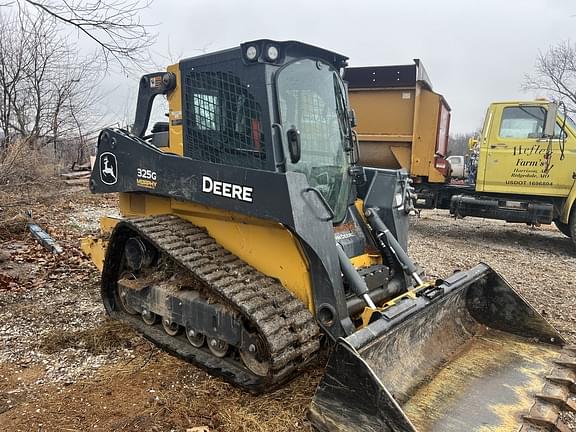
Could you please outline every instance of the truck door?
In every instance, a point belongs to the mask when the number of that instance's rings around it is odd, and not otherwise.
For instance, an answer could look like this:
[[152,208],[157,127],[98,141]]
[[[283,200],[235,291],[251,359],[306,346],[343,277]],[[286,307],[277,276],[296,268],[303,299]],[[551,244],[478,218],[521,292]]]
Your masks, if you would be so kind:
[[[502,106],[496,111],[494,121],[487,142],[483,143],[481,151],[487,152],[484,167],[484,183],[477,189],[489,192],[496,192],[514,194],[523,194],[547,196],[562,196],[566,194],[565,187],[562,183],[566,182],[563,166],[567,165],[565,159],[560,162],[560,150],[559,139],[553,139],[550,147],[548,139],[543,138],[544,126],[547,113],[546,105],[540,104],[515,104],[517,105]],[[548,151],[553,152],[551,157],[547,162],[546,157]],[[560,126],[556,130],[560,135]]]

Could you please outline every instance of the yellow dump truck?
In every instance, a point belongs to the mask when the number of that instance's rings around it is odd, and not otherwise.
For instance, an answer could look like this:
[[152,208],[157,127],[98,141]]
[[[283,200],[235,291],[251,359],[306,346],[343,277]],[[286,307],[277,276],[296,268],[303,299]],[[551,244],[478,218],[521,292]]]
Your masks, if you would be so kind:
[[473,216],[536,225],[554,223],[562,233],[576,241],[576,213],[573,209],[576,198],[576,124],[564,113],[559,112],[557,104],[546,100],[498,102],[489,106],[479,138],[473,141],[470,151],[469,174],[465,184],[451,184],[447,142],[450,118],[450,108],[442,95],[435,93],[421,62],[416,59],[413,65],[348,68],[345,75],[348,86],[350,103],[357,115],[357,130],[360,146],[361,162],[366,166],[381,168],[405,168],[412,176],[420,207],[448,209],[456,217]]

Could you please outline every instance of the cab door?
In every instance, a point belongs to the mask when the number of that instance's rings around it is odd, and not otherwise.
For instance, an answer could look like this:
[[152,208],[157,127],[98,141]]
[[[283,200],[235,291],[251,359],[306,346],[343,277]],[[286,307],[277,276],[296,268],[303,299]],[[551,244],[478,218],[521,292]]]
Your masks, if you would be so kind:
[[[488,192],[496,192],[512,194],[523,194],[547,196],[562,196],[566,194],[563,183],[565,176],[561,167],[566,165],[566,160],[560,160],[560,140],[556,137],[551,142],[543,137],[547,111],[545,104],[516,104],[514,105],[498,105],[499,109],[494,113],[493,126],[488,138],[482,147],[482,151],[486,152],[484,168],[484,181],[481,190]],[[557,126],[558,136],[561,128]]]

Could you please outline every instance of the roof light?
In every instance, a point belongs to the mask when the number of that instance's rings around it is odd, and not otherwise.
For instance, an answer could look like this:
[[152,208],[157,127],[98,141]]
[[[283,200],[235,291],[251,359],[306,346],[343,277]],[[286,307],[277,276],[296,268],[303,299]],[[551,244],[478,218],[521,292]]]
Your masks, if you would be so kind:
[[277,47],[273,45],[271,45],[267,47],[266,55],[267,57],[270,61],[274,61],[278,59],[279,55],[279,52]]
[[245,53],[246,57],[249,61],[253,61],[256,60],[258,53],[257,47],[252,45],[247,48]]

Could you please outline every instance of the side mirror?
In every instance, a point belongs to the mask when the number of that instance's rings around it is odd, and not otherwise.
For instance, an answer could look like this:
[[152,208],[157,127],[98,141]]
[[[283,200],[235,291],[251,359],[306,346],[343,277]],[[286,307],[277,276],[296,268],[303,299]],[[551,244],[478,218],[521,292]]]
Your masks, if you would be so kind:
[[543,137],[554,137],[554,132],[556,125],[556,121],[558,110],[558,104],[555,102],[550,102],[547,107],[547,112],[544,130]]
[[295,164],[300,160],[301,156],[301,144],[300,131],[294,127],[293,127],[287,131],[288,148],[290,156],[291,163]]

